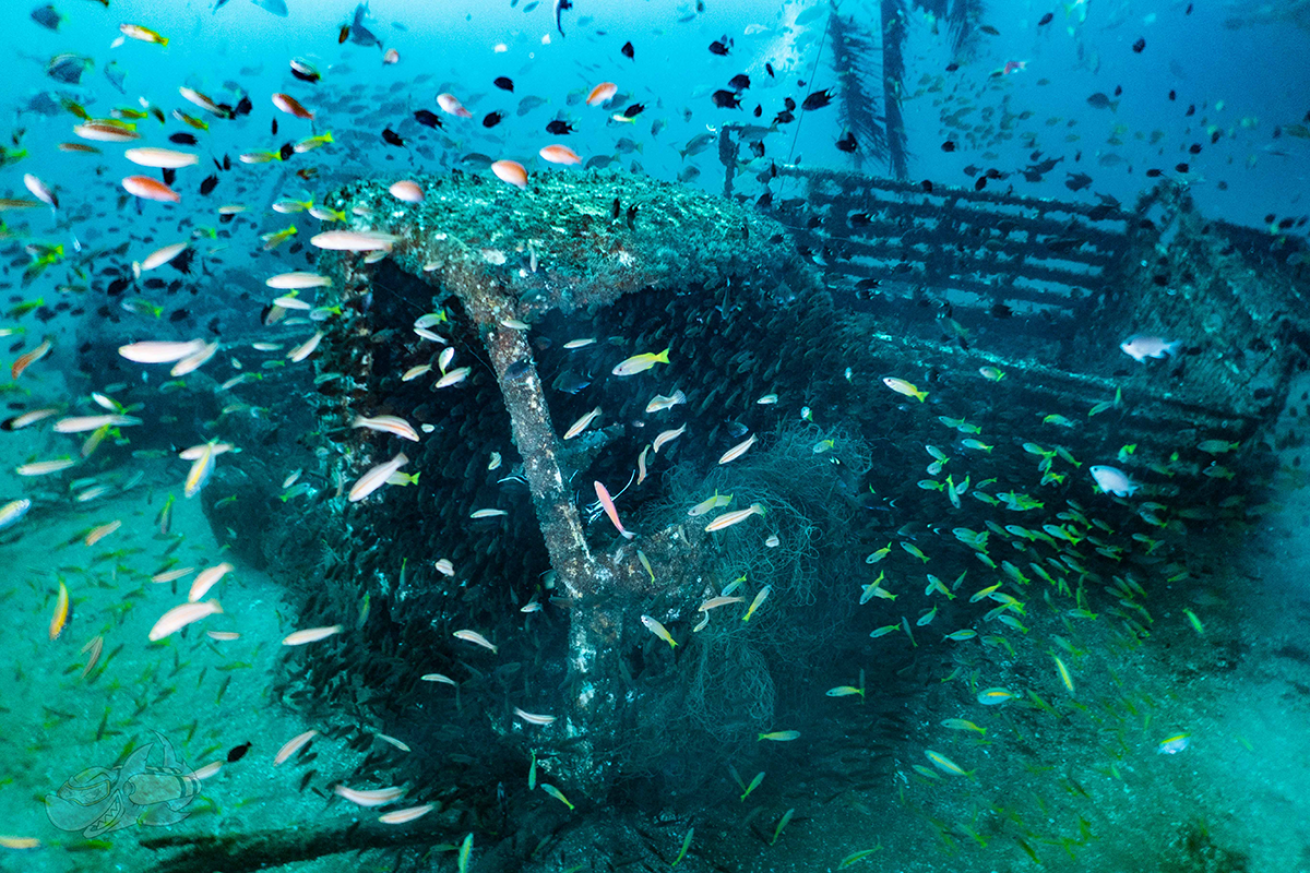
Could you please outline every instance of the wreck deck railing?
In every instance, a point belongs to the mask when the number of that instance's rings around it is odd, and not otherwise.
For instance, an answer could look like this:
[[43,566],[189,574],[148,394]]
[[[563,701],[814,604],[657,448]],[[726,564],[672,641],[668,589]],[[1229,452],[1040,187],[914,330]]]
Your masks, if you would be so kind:
[[[853,172],[773,163],[765,186],[748,187],[739,158],[751,129],[731,124],[720,127],[719,156],[725,167],[724,196],[751,201],[786,225],[802,254],[817,267],[838,306],[872,316],[874,331],[896,341],[886,354],[907,356],[923,368],[975,365],[985,356],[1052,398],[1052,410],[1085,421],[1087,411],[1121,388],[1147,432],[1175,440],[1179,431],[1249,437],[1284,402],[1292,375],[1304,366],[1310,330],[1299,301],[1306,288],[1307,257],[1303,240],[1205,219],[1193,207],[1186,183],[1168,180],[1143,194],[1130,209],[1104,197],[1099,204],[1021,196],[988,179],[993,188],[967,189],[933,182],[886,179]],[[1124,356],[1118,345],[1134,333],[1155,333],[1182,341],[1179,356],[1146,367]]]

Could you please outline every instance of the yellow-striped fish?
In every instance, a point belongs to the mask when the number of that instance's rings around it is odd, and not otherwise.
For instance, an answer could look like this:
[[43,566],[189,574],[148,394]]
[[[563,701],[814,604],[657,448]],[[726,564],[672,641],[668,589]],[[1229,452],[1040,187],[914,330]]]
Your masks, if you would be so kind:
[[739,523],[756,514],[763,514],[765,510],[761,503],[755,503],[746,509],[722,514],[718,516],[706,526],[706,532],[712,532],[724,529]]
[[1069,670],[1061,658],[1057,655],[1051,655],[1056,666],[1061,681],[1072,697],[1075,693],[1075,685]]
[[931,750],[926,750],[925,753],[929,760],[942,771],[951,775],[969,777],[974,771],[967,771],[954,762],[950,759],[938,752]]
[[757,741],[771,741],[780,742],[793,741],[799,738],[800,732],[796,730],[785,730],[762,733],[758,735]]
[[672,648],[676,648],[678,644],[666,628],[659,621],[648,615],[642,615],[640,620],[646,628],[658,637],[669,644]]
[[742,618],[742,622],[748,622],[752,616],[770,595],[771,591],[771,586],[767,585],[760,590],[752,601],[747,611]]
[[730,495],[720,495],[716,490],[713,496],[697,504],[688,511],[688,516],[693,517],[698,517],[713,509],[728,506],[731,502],[734,496]]

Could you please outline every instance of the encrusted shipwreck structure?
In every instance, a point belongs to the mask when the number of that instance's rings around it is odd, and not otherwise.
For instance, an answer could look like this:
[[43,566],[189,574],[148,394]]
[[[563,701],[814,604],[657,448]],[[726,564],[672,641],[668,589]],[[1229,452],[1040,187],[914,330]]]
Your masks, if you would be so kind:
[[[325,202],[394,242],[380,254],[325,252],[318,306],[333,309],[312,360],[316,431],[299,441],[322,461],[290,508],[256,487],[291,459],[277,431],[222,434],[245,449],[214,475],[240,498],[206,505],[215,529],[263,530],[231,541],[257,563],[276,556],[305,626],[343,624],[349,631],[290,654],[282,695],[357,750],[372,749],[379,730],[415,747],[403,762],[374,749],[353,776],[415,783],[414,801],[439,805],[403,842],[414,847],[475,829],[500,833],[501,869],[554,869],[621,844],[651,865],[673,859],[632,828],[654,809],[686,808],[739,833],[757,812],[783,822],[817,790],[887,792],[891,759],[919,756],[923,722],[973,699],[974,687],[941,679],[952,658],[995,683],[1029,684],[1049,671],[1046,634],[1069,634],[1067,610],[1102,618],[1083,632],[1130,642],[1146,638],[1176,591],[1160,580],[1188,578],[1193,530],[1242,514],[1269,461],[1257,437],[1308,360],[1310,330],[1297,302],[1306,285],[1307,253],[1298,241],[1205,221],[1178,185],[1149,191],[1131,211],[781,167],[806,188],[764,210],[630,174],[537,174],[525,190],[463,174],[415,179],[425,195],[417,205],[391,195],[388,180],[349,183]],[[1001,621],[990,601],[940,594],[948,583],[963,593],[1005,583],[1032,603],[1019,626]],[[404,479],[359,502],[347,500],[351,482],[405,451]],[[1179,340],[1174,357],[1137,363],[1118,347],[1135,330]],[[781,793],[753,808],[727,775],[766,767]],[[356,425],[356,416],[398,415],[421,431],[418,444]],[[1089,467],[1118,466],[1138,487],[1130,499],[1096,491]],[[815,679],[859,684],[860,705],[829,714]],[[716,512],[764,509],[720,531],[689,509],[711,502]],[[378,829],[349,828],[339,846],[399,846]],[[621,361],[668,350],[668,361],[629,377],[612,372]],[[538,790],[545,782],[577,799],[615,801],[575,812]],[[287,565],[313,545],[324,558],[298,585]],[[627,539],[595,508],[598,482],[613,496]],[[975,629],[982,642],[965,650],[941,634]],[[805,743],[757,742],[800,730]],[[286,834],[287,851],[309,851],[300,835]],[[647,628],[664,625],[677,648]]]
[[[331,549],[339,555],[337,582],[427,627],[438,625],[448,638],[457,617],[489,635],[530,598],[567,606],[567,701],[521,700],[560,713],[555,737],[571,749],[570,778],[596,789],[612,777],[610,751],[623,721],[619,636],[633,609],[670,587],[697,594],[710,590],[703,574],[704,525],[647,530],[638,541],[615,540],[607,524],[600,549],[589,546],[578,504],[592,503],[602,477],[617,495],[641,465],[661,463],[647,448],[654,436],[620,438],[622,417],[640,415],[636,384],[608,373],[621,359],[671,346],[680,380],[700,363],[685,358],[682,337],[715,333],[712,324],[639,321],[652,313],[640,303],[622,308],[625,337],[592,336],[593,318],[629,295],[671,304],[681,298],[695,310],[782,310],[821,294],[816,273],[783,244],[783,229],[767,216],[676,186],[633,175],[537,176],[523,192],[493,180],[459,175],[417,179],[426,194],[421,204],[401,203],[376,181],[348,185],[334,199],[335,208],[367,217],[373,229],[398,238],[381,262],[356,253],[327,253],[319,266],[334,282],[319,304],[339,307],[344,315],[330,324],[314,360],[319,375],[318,414],[335,447],[328,466],[345,483],[396,453],[396,440],[351,425],[355,415],[397,414],[430,432],[409,455],[419,482],[410,489],[390,489],[362,505],[332,500],[346,533]],[[563,441],[577,390],[560,381],[611,381],[614,404],[581,439]],[[514,579],[541,573],[546,555],[555,575],[553,589],[498,592],[479,610],[451,603],[467,579]],[[595,341],[574,350],[533,335],[546,326],[551,334]],[[450,387],[434,387],[439,376],[472,365],[468,376]],[[624,461],[591,469],[602,448]],[[561,362],[561,354],[587,363],[576,374]],[[407,370],[428,365],[430,374],[406,382]],[[444,556],[456,569],[452,578],[433,565]],[[532,504],[513,494],[516,484],[525,482]],[[415,332],[415,321],[429,312],[428,327]],[[486,520],[477,509],[502,510]]]
[[[1244,443],[1281,402],[1310,335],[1292,306],[1298,268],[1270,241],[1237,243],[1198,217],[1181,189],[1160,188],[1130,212],[951,189],[928,192],[865,177],[808,172],[808,199],[781,200],[774,216],[633,174],[536,175],[525,191],[472,175],[420,178],[422,203],[402,203],[381,181],[347,184],[330,202],[396,242],[381,254],[326,252],[319,267],[333,282],[317,302],[337,308],[313,360],[326,476],[337,484],[321,492],[328,583],[308,593],[305,621],[339,622],[365,604],[357,633],[316,649],[292,698],[358,703],[388,724],[443,722],[453,739],[486,723],[524,750],[551,751],[544,766],[562,782],[602,796],[615,776],[665,767],[682,726],[730,750],[772,724],[780,664],[796,686],[825,637],[795,618],[817,599],[823,610],[805,619],[830,629],[847,620],[855,604],[830,589],[834,579],[858,577],[862,554],[893,532],[940,531],[942,503],[917,477],[925,445],[950,444],[952,415],[993,437],[972,463],[973,482],[1031,467],[1035,441],[1061,446],[1067,471],[1043,463],[1046,504],[1090,491],[1081,463],[1117,463],[1160,500],[1202,493],[1213,514],[1240,512],[1240,490],[1232,478],[1246,451],[1218,459],[1194,448],[1208,438]],[[409,443],[353,425],[356,416],[398,415],[424,430],[419,445],[405,449],[414,481],[351,504],[344,488]],[[694,630],[696,607],[741,577],[747,598],[768,587],[774,600],[757,623]],[[764,531],[711,533],[685,510],[717,489],[736,492],[735,510],[759,501],[771,511]],[[1172,360],[1139,365],[1117,349],[1133,329],[1179,335],[1181,350]],[[880,383],[885,376],[912,379],[933,396],[921,413],[904,405]],[[670,348],[670,363],[629,378],[610,372],[621,360]],[[480,706],[434,701],[431,674],[452,677]],[[596,483],[604,485],[636,539],[622,539],[600,513]],[[725,468],[716,459],[752,432],[764,438],[754,455]],[[676,628],[684,647],[675,652],[640,626],[647,615]],[[525,736],[513,709],[558,715],[554,724]],[[500,646],[494,657],[451,636],[468,628]],[[681,391],[688,401],[666,411],[646,401]],[[1277,259],[1256,290],[1251,259]],[[566,440],[569,424],[598,409],[591,427]],[[1282,312],[1273,328],[1254,319],[1257,309]],[[591,506],[599,524],[589,532],[580,508]],[[771,531],[783,546],[776,554],[762,542]],[[677,437],[657,454],[656,433]]]

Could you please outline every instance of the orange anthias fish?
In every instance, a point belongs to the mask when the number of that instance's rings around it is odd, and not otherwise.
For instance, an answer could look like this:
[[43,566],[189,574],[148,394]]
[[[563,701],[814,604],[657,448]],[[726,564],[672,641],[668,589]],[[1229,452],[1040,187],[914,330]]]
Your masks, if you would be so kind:
[[272,101],[277,108],[300,119],[313,120],[315,114],[308,110],[293,97],[284,93],[276,93],[272,95]]
[[547,146],[539,150],[539,156],[548,162],[571,165],[582,163],[582,158],[567,146],[556,144]]
[[151,177],[139,175],[127,176],[122,181],[122,187],[130,193],[142,199],[160,202],[168,202],[179,203],[181,199],[180,195],[167,185]]
[[437,95],[437,102],[439,106],[444,112],[458,117],[467,118],[472,117],[471,114],[453,94],[444,92]]
[[597,496],[606,514],[621,535],[627,539],[631,539],[636,535],[625,529],[620,520],[613,499],[603,484],[597,480],[594,485]]
[[501,160],[491,164],[490,168],[498,178],[520,189],[526,189],[528,179],[526,170],[522,164],[511,160]]
[[617,87],[615,83],[609,82],[602,82],[593,88],[586,101],[587,105],[592,106],[603,104],[611,98],[617,93]]
[[38,347],[16,359],[13,364],[11,370],[12,379],[16,381],[21,375],[30,365],[44,357],[51,350],[51,342],[47,339],[41,343]]

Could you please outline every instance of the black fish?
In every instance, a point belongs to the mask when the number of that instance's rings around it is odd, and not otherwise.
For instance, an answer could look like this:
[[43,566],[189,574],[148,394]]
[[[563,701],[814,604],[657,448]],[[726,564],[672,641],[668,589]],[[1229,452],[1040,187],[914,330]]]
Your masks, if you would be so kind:
[[785,109],[789,112],[794,112],[796,108],[796,104],[793,98],[789,96],[784,99]]
[[555,0],[555,5],[554,10],[557,23],[557,29],[562,37],[564,35],[562,28],[562,12],[573,8],[572,0]]
[[756,158],[762,158],[765,153],[765,147],[762,141],[757,140],[749,142],[749,149]]
[[171,187],[174,183],[176,178],[177,169],[163,168],[161,172],[164,184]]
[[89,58],[68,54],[61,54],[52,59],[46,69],[47,75],[59,82],[72,85],[80,84],[81,75],[88,70],[93,62]]
[[382,42],[370,31],[364,25],[364,19],[368,11],[368,3],[359,3],[354,12],[353,20],[349,27],[349,37],[350,41],[363,46],[375,45],[382,49]]
[[421,124],[433,128],[440,128],[443,126],[439,117],[434,113],[429,110],[423,109],[414,112],[414,118]]
[[1144,38],[1139,38],[1133,43],[1132,48],[1135,53],[1140,53],[1144,50],[1146,43]]
[[191,134],[183,132],[179,132],[170,135],[168,138],[170,142],[181,145],[196,146],[198,141],[195,136]]
[[1043,15],[1039,21],[1038,24],[1039,27],[1044,26],[1050,23],[1053,19],[1053,14],[1049,12]]
[[292,65],[290,68],[293,75],[298,80],[310,83],[316,83],[321,79],[321,75],[316,72],[305,72]]
[[956,72],[959,68],[959,64],[954,62],[946,66],[945,71],[947,72]]
[[716,107],[721,108],[740,108],[740,99],[736,93],[732,91],[724,89],[718,89],[711,96]]
[[774,116],[774,124],[782,124],[789,123],[794,120],[794,116],[792,112],[788,111],[781,111]]
[[493,84],[500,89],[510,92],[514,92],[514,85],[512,80],[509,77],[501,76],[493,79]]
[[251,113],[253,109],[253,105],[248,95],[242,97],[233,111],[233,116],[238,116],[247,115]]
[[1065,185],[1071,191],[1078,191],[1089,186],[1092,181],[1091,177],[1083,173],[1076,174],[1067,174]]
[[949,153],[954,152],[956,148],[956,144],[952,141],[947,140],[941,144],[941,151]]
[[805,98],[801,108],[804,110],[813,110],[827,106],[831,101],[832,96],[827,88],[823,90],[811,93]]
[[766,71],[770,78],[775,78],[774,70],[770,62],[766,62],[765,67]]
[[645,108],[645,104],[636,103],[626,108],[623,113],[625,118],[634,118],[642,113]]
[[[1049,172],[1060,162],[1064,160],[1063,156],[1055,159],[1046,159],[1038,163],[1029,166],[1022,171],[1026,179],[1031,182],[1041,181],[1044,174]],[[1040,153],[1035,152],[1034,156]]]
[[574,131],[574,127],[565,121],[556,119],[547,124],[546,129],[549,133],[556,135],[568,135]]
[[199,191],[202,196],[208,196],[215,188],[219,181],[218,175],[210,175],[202,181]]
[[58,115],[65,110],[65,107],[55,100],[56,92],[41,92],[32,97],[25,106],[18,112],[30,111],[44,116],[51,117]]
[[708,47],[710,52],[716,55],[725,56],[729,54],[730,47],[733,41],[725,35],[719,39],[713,42]]
[[635,60],[635,51],[632,42],[628,41],[622,46],[621,51],[622,54],[629,59]]
[[552,387],[565,393],[576,395],[592,383],[592,376],[569,369],[559,374],[552,383]]
[[276,137],[278,132],[278,122],[276,117],[271,120],[271,135]]
[[381,134],[384,141],[391,145],[400,147],[404,145],[404,141],[399,135],[389,128],[385,128]]
[[738,91],[749,89],[751,84],[748,74],[741,73],[731,78],[728,83],[729,88]]
[[980,31],[989,35],[999,36],[1000,32],[992,26],[988,25],[983,25],[979,27]]
[[983,190],[986,185],[987,180],[987,176],[979,176],[975,182],[974,187],[975,191],[979,191]]
[[1094,108],[1101,109],[1109,108],[1113,111],[1117,110],[1118,101],[1112,101],[1108,96],[1101,92],[1097,92],[1088,97],[1086,101],[1088,105]]
[[933,183],[929,180],[923,180],[920,184],[922,190],[926,193],[933,193],[934,188]]
[[190,318],[190,314],[188,310],[184,309],[178,309],[171,312],[168,318],[169,322],[176,323]]
[[31,18],[40,25],[52,31],[57,32],[62,17],[55,9],[52,4],[34,9],[31,13]]
[[497,111],[494,111],[487,114],[482,120],[482,126],[485,128],[493,128],[503,120],[503,114]]
[[853,132],[848,131],[845,135],[836,142],[837,149],[847,153],[854,153],[858,148],[858,144]]
[[851,227],[866,227],[872,224],[872,218],[870,213],[864,212],[859,213],[852,213],[848,215],[848,222]]
[[762,105],[758,103],[752,113],[754,117],[758,118],[762,116]]
[[235,747],[228,752],[227,757],[228,763],[233,763],[239,761],[250,750],[252,743],[248,741],[243,744]]
[[285,161],[291,158],[295,153],[293,144],[289,143],[284,143],[279,150],[279,155],[282,161]]
[[622,208],[620,199],[616,197],[612,200],[611,211],[612,218],[616,219],[619,217]]

